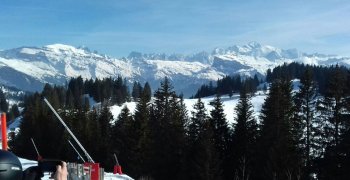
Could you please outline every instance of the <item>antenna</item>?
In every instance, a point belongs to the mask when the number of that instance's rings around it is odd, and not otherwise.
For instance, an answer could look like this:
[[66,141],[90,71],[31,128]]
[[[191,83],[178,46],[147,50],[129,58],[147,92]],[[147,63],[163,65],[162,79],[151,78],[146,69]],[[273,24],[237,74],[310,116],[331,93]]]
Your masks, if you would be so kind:
[[85,160],[84,159],[77,150],[74,146],[70,141],[69,139],[68,141],[69,143],[78,155],[82,160],[85,164]]
[[42,158],[39,152],[33,139],[32,137],[31,140],[34,147],[37,154],[38,161],[39,160],[43,159]]
[[62,119],[51,105],[45,97],[44,97],[43,101],[44,99],[45,102],[56,116],[60,121],[61,123],[69,133],[75,141],[83,151],[85,155],[88,159],[88,161],[94,163],[93,159],[91,157],[85,149],[81,144],[79,141],[68,127]]

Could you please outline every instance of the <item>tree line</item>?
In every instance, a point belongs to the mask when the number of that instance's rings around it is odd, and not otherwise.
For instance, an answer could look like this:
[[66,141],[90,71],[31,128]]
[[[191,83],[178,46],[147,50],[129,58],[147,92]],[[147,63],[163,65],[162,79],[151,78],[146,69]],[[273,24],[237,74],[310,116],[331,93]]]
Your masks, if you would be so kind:
[[343,66],[336,65],[328,66],[324,66],[308,65],[302,64],[295,62],[292,63],[288,63],[290,64],[285,63],[282,65],[276,67],[272,70],[268,68],[266,75],[266,81],[270,83],[274,80],[282,77],[283,76],[290,79],[300,79],[305,71],[306,69],[310,69],[310,71],[312,71],[314,81],[317,82],[318,92],[323,95],[326,93],[328,87],[327,86],[334,71],[337,69],[343,73],[347,74],[348,70],[349,69]]
[[214,85],[212,81],[209,82],[209,84],[205,84],[200,87],[192,98],[200,98],[210,96],[217,94],[228,94],[231,98],[233,94],[234,93],[238,93],[243,87],[248,93],[252,93],[256,92],[257,88],[261,81],[256,74],[254,77],[242,77],[238,74],[239,75],[231,76],[226,76],[222,79],[218,79]]
[[[105,152],[105,149],[110,149],[109,145],[111,141],[110,137],[112,116],[109,107],[115,104],[122,104],[127,101],[129,101],[133,98],[130,94],[125,80],[120,77],[116,79],[109,78],[84,81],[81,77],[70,79],[66,86],[53,86],[49,84],[45,85],[42,92],[30,94],[24,97],[22,119],[20,126],[20,131],[10,143],[11,148],[18,156],[36,160],[37,155],[30,138],[33,138],[37,145],[40,153],[47,158],[62,158],[65,160],[76,161],[77,155],[67,141],[69,140],[73,141],[51,111],[43,101],[44,96],[50,102],[67,124],[90,152],[94,155],[93,157],[104,165],[111,165],[113,162],[109,156],[110,154]],[[145,83],[138,91],[144,95],[147,99],[151,99],[151,90],[149,84]],[[91,101],[96,101],[96,104],[90,104]]]
[[235,115],[234,124],[229,124],[223,110],[223,104],[218,94],[210,104],[214,108],[208,113],[203,102],[200,97],[195,104],[192,112],[187,112],[183,97],[174,91],[169,79],[165,78],[158,89],[154,92],[152,101],[146,90],[146,85],[142,88],[134,82],[135,89],[143,89],[134,93],[138,95],[134,114],[125,106],[114,122],[107,103],[102,103],[101,108],[92,109],[84,103],[79,107],[71,108],[65,104],[56,103],[61,95],[53,92],[64,87],[44,88],[42,94],[37,93],[27,98],[20,132],[11,144],[14,152],[23,157],[35,157],[35,152],[28,139],[32,137],[36,140],[42,155],[62,158],[72,161],[76,161],[76,155],[66,141],[69,137],[62,127],[58,124],[54,116],[42,102],[41,97],[45,95],[82,142],[96,162],[100,162],[107,170],[111,170],[114,163],[112,153],[116,153],[125,173],[136,179],[193,179],[282,180],[294,180],[329,179],[342,180],[350,177],[350,97],[350,71],[339,66],[330,67],[329,81],[321,83],[326,84],[324,93],[320,93],[319,86],[320,82],[315,80],[315,76],[312,67],[305,68],[300,77],[300,87],[296,92],[292,90],[291,76],[287,74],[282,74],[277,78],[271,79],[268,93],[261,110],[259,118],[255,118],[251,102],[252,95],[247,85],[240,88],[240,99],[234,110]]
[[8,98],[7,98],[5,93],[4,93],[2,88],[0,86],[0,112],[8,114],[7,115],[7,121],[11,121],[12,120],[20,115],[19,109],[17,104],[15,104],[9,105]]

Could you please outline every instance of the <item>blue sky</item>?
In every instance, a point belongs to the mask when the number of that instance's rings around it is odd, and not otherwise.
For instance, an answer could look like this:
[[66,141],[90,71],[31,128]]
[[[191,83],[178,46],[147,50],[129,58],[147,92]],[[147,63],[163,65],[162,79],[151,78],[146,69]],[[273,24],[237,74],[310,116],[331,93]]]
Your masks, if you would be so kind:
[[350,56],[350,1],[344,0],[230,0],[97,0],[0,0],[0,49],[6,49],[24,46],[42,46],[57,43],[67,44],[77,46],[84,45],[101,53],[118,57],[127,56],[131,51],[164,53],[191,53],[206,50],[210,51],[216,47],[226,47],[237,44],[242,45],[252,41],[283,48],[296,48],[304,52],[312,53],[316,52],[328,54],[336,54]]

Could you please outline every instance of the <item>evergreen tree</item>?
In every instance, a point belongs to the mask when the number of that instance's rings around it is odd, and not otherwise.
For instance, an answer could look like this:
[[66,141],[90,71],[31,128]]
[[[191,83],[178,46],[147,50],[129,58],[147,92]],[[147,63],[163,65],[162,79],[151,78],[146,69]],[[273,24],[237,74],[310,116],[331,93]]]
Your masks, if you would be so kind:
[[[151,169],[152,167],[151,173],[155,179],[178,179],[180,172],[177,170],[181,169],[182,164],[183,160],[182,155],[184,149],[182,141],[184,134],[184,125],[181,125],[181,121],[182,121],[176,112],[179,112],[178,107],[179,109],[178,103],[177,96],[174,91],[172,86],[168,78],[165,78],[161,83],[160,88],[155,92],[154,96],[155,100],[151,107],[150,122],[150,133],[152,141],[152,152],[151,156],[152,158]],[[170,173],[172,176],[168,177]]]
[[95,159],[100,157],[96,156],[99,153],[101,153],[101,148],[100,143],[102,138],[101,127],[99,119],[99,114],[97,110],[97,109],[94,108],[93,110],[88,113],[87,130],[87,136],[83,139],[87,139],[85,143],[87,147],[85,148],[90,150],[88,151],[92,153],[91,157]]
[[215,99],[210,103],[213,108],[214,108],[210,113],[211,117],[209,118],[209,122],[211,126],[211,130],[213,131],[213,135],[215,147],[220,159],[221,162],[222,160],[222,167],[225,178],[228,179],[232,178],[232,176],[230,176],[232,171],[229,167],[229,159],[228,155],[229,151],[228,146],[229,146],[230,134],[228,124],[224,113],[223,106],[220,96],[217,95]]
[[297,153],[297,143],[294,138],[292,132],[292,120],[294,112],[291,91],[291,85],[289,80],[282,79],[280,80],[275,80],[271,85],[270,91],[262,107],[261,114],[262,127],[261,128],[261,133],[258,144],[259,154],[259,159],[258,159],[261,169],[258,169],[259,173],[255,174],[265,179],[294,179],[300,176],[300,159]]
[[233,149],[232,151],[233,155],[235,178],[245,180],[249,179],[249,177],[254,176],[254,167],[255,159],[254,159],[256,151],[256,140],[258,135],[257,128],[257,124],[255,119],[253,116],[253,107],[250,101],[250,98],[243,87],[240,92],[240,98],[238,103],[235,109],[237,115],[235,118],[234,132],[232,138],[233,144],[232,142]]
[[305,158],[305,179],[311,179],[312,164],[311,163],[314,156],[315,158],[315,154],[311,154],[311,152],[317,152],[315,138],[315,134],[319,134],[316,132],[318,131],[315,125],[317,124],[315,114],[316,108],[317,88],[316,83],[313,79],[313,75],[311,69],[312,68],[307,68],[304,74],[300,80],[300,88],[299,92],[295,95],[295,102],[297,109],[297,116],[296,123],[299,123],[300,128],[299,133],[301,134],[298,140],[300,140],[300,147]]
[[133,85],[132,92],[132,96],[135,102],[136,100],[137,102],[137,100],[141,95],[141,94],[143,91],[142,87],[140,83],[135,81]]
[[196,178],[194,179],[203,180],[213,180],[211,179],[219,180],[223,179],[223,173],[221,167],[222,167],[220,159],[215,147],[215,145],[213,141],[213,131],[211,130],[211,126],[209,122],[207,120],[203,125],[202,130],[200,131],[198,143],[197,141],[195,145],[197,150],[197,154],[193,156],[194,166],[193,171],[198,173]]
[[13,104],[8,114],[9,118],[7,119],[12,120],[20,116],[20,111],[19,113],[18,105],[17,104]]
[[148,100],[148,96],[143,93],[141,97],[138,101],[136,107],[134,117],[135,124],[134,128],[135,140],[134,155],[136,164],[132,168],[135,169],[135,178],[146,178],[150,176],[149,171],[150,173],[150,166],[151,162],[150,155],[151,154],[150,149],[151,140],[150,137],[150,131],[149,124],[150,112]]
[[209,180],[210,179],[222,179],[221,161],[215,147],[214,137],[214,133],[212,129],[210,124],[208,115],[206,114],[206,110],[203,103],[199,97],[197,102],[194,106],[194,110],[189,124],[188,135],[188,139],[187,170],[186,174],[188,175],[187,179]]
[[188,134],[190,142],[190,144],[194,144],[195,141],[199,139],[199,134],[203,125],[208,119],[209,118],[207,114],[206,115],[206,110],[204,104],[201,99],[200,97],[197,102],[193,107],[195,111],[191,112],[192,114],[191,120],[189,124],[188,130]]
[[[36,118],[39,116],[40,108],[36,102],[41,99],[39,93],[35,93],[31,96],[29,96],[25,97],[25,99],[24,104],[25,104],[22,122],[20,126],[21,131],[18,134],[13,141],[10,142],[10,147],[15,154],[19,155],[24,158],[32,159],[36,159],[35,155],[35,150],[31,148],[30,149],[31,145],[30,138],[37,139],[35,138],[40,137],[34,134],[38,134],[41,132],[34,131],[39,125],[39,119]],[[34,151],[29,151],[32,149]]]
[[272,73],[271,69],[268,69],[266,73],[266,82],[272,82]]
[[102,150],[101,154],[98,154],[99,158],[103,164],[106,164],[107,161],[111,159],[111,158],[107,157],[112,155],[111,154],[109,151],[107,151],[111,149],[109,141],[111,136],[111,126],[110,124],[113,119],[113,117],[106,103],[105,105],[103,105],[102,109],[98,118],[100,127],[101,128],[100,133],[101,131],[101,138],[99,141],[100,147],[103,151]]
[[148,103],[151,99],[152,93],[152,92],[151,88],[148,82],[146,82],[143,89],[142,96],[144,96],[146,99]]
[[116,151],[119,158],[119,162],[123,165],[124,171],[132,176],[133,175],[135,175],[134,165],[138,164],[136,163],[134,157],[134,148],[135,144],[134,129],[134,121],[127,106],[124,106],[115,124],[112,129],[112,139],[113,149]]
[[5,112],[5,114],[8,110],[8,103],[6,99],[5,95],[2,90],[1,88],[0,91],[0,110],[1,112]]
[[323,159],[318,159],[320,176],[326,179],[340,179],[340,169],[339,164],[340,154],[338,144],[342,141],[341,137],[347,130],[347,117],[348,113],[346,110],[346,75],[344,71],[337,65],[333,71],[327,86],[328,87],[327,92],[323,100],[321,100],[318,106],[320,113],[320,119],[323,120],[323,130],[322,134],[323,146],[322,148],[325,149]]
[[182,96],[181,94],[179,98],[176,94],[173,94],[171,99],[170,100],[170,106],[173,110],[171,119],[168,120],[170,120],[170,124],[168,132],[170,134],[170,138],[173,143],[170,144],[170,149],[172,149],[173,150],[172,155],[174,158],[176,164],[172,167],[177,168],[177,171],[178,175],[177,179],[182,179],[186,176],[184,174],[185,170],[184,166],[185,160],[186,137],[186,132],[185,128],[188,121],[187,112],[186,107],[183,100],[183,94]]

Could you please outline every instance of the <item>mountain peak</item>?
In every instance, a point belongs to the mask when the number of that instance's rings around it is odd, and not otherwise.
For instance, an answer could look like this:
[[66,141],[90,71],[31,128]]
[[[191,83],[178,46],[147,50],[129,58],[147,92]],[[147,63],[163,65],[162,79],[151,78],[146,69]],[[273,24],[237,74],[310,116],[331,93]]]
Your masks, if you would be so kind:
[[62,44],[56,43],[58,44],[53,44],[45,46],[47,48],[52,49],[67,50],[73,50],[77,49],[76,47],[69,45]]
[[67,53],[82,54],[80,55],[90,54],[91,52],[88,48],[84,46],[78,47],[79,48],[70,45],[60,44],[54,44],[50,45],[44,46],[44,49],[46,49],[53,52],[57,54],[60,54],[64,52]]
[[259,43],[254,41],[250,42],[246,45],[253,48],[260,48],[263,46]]

